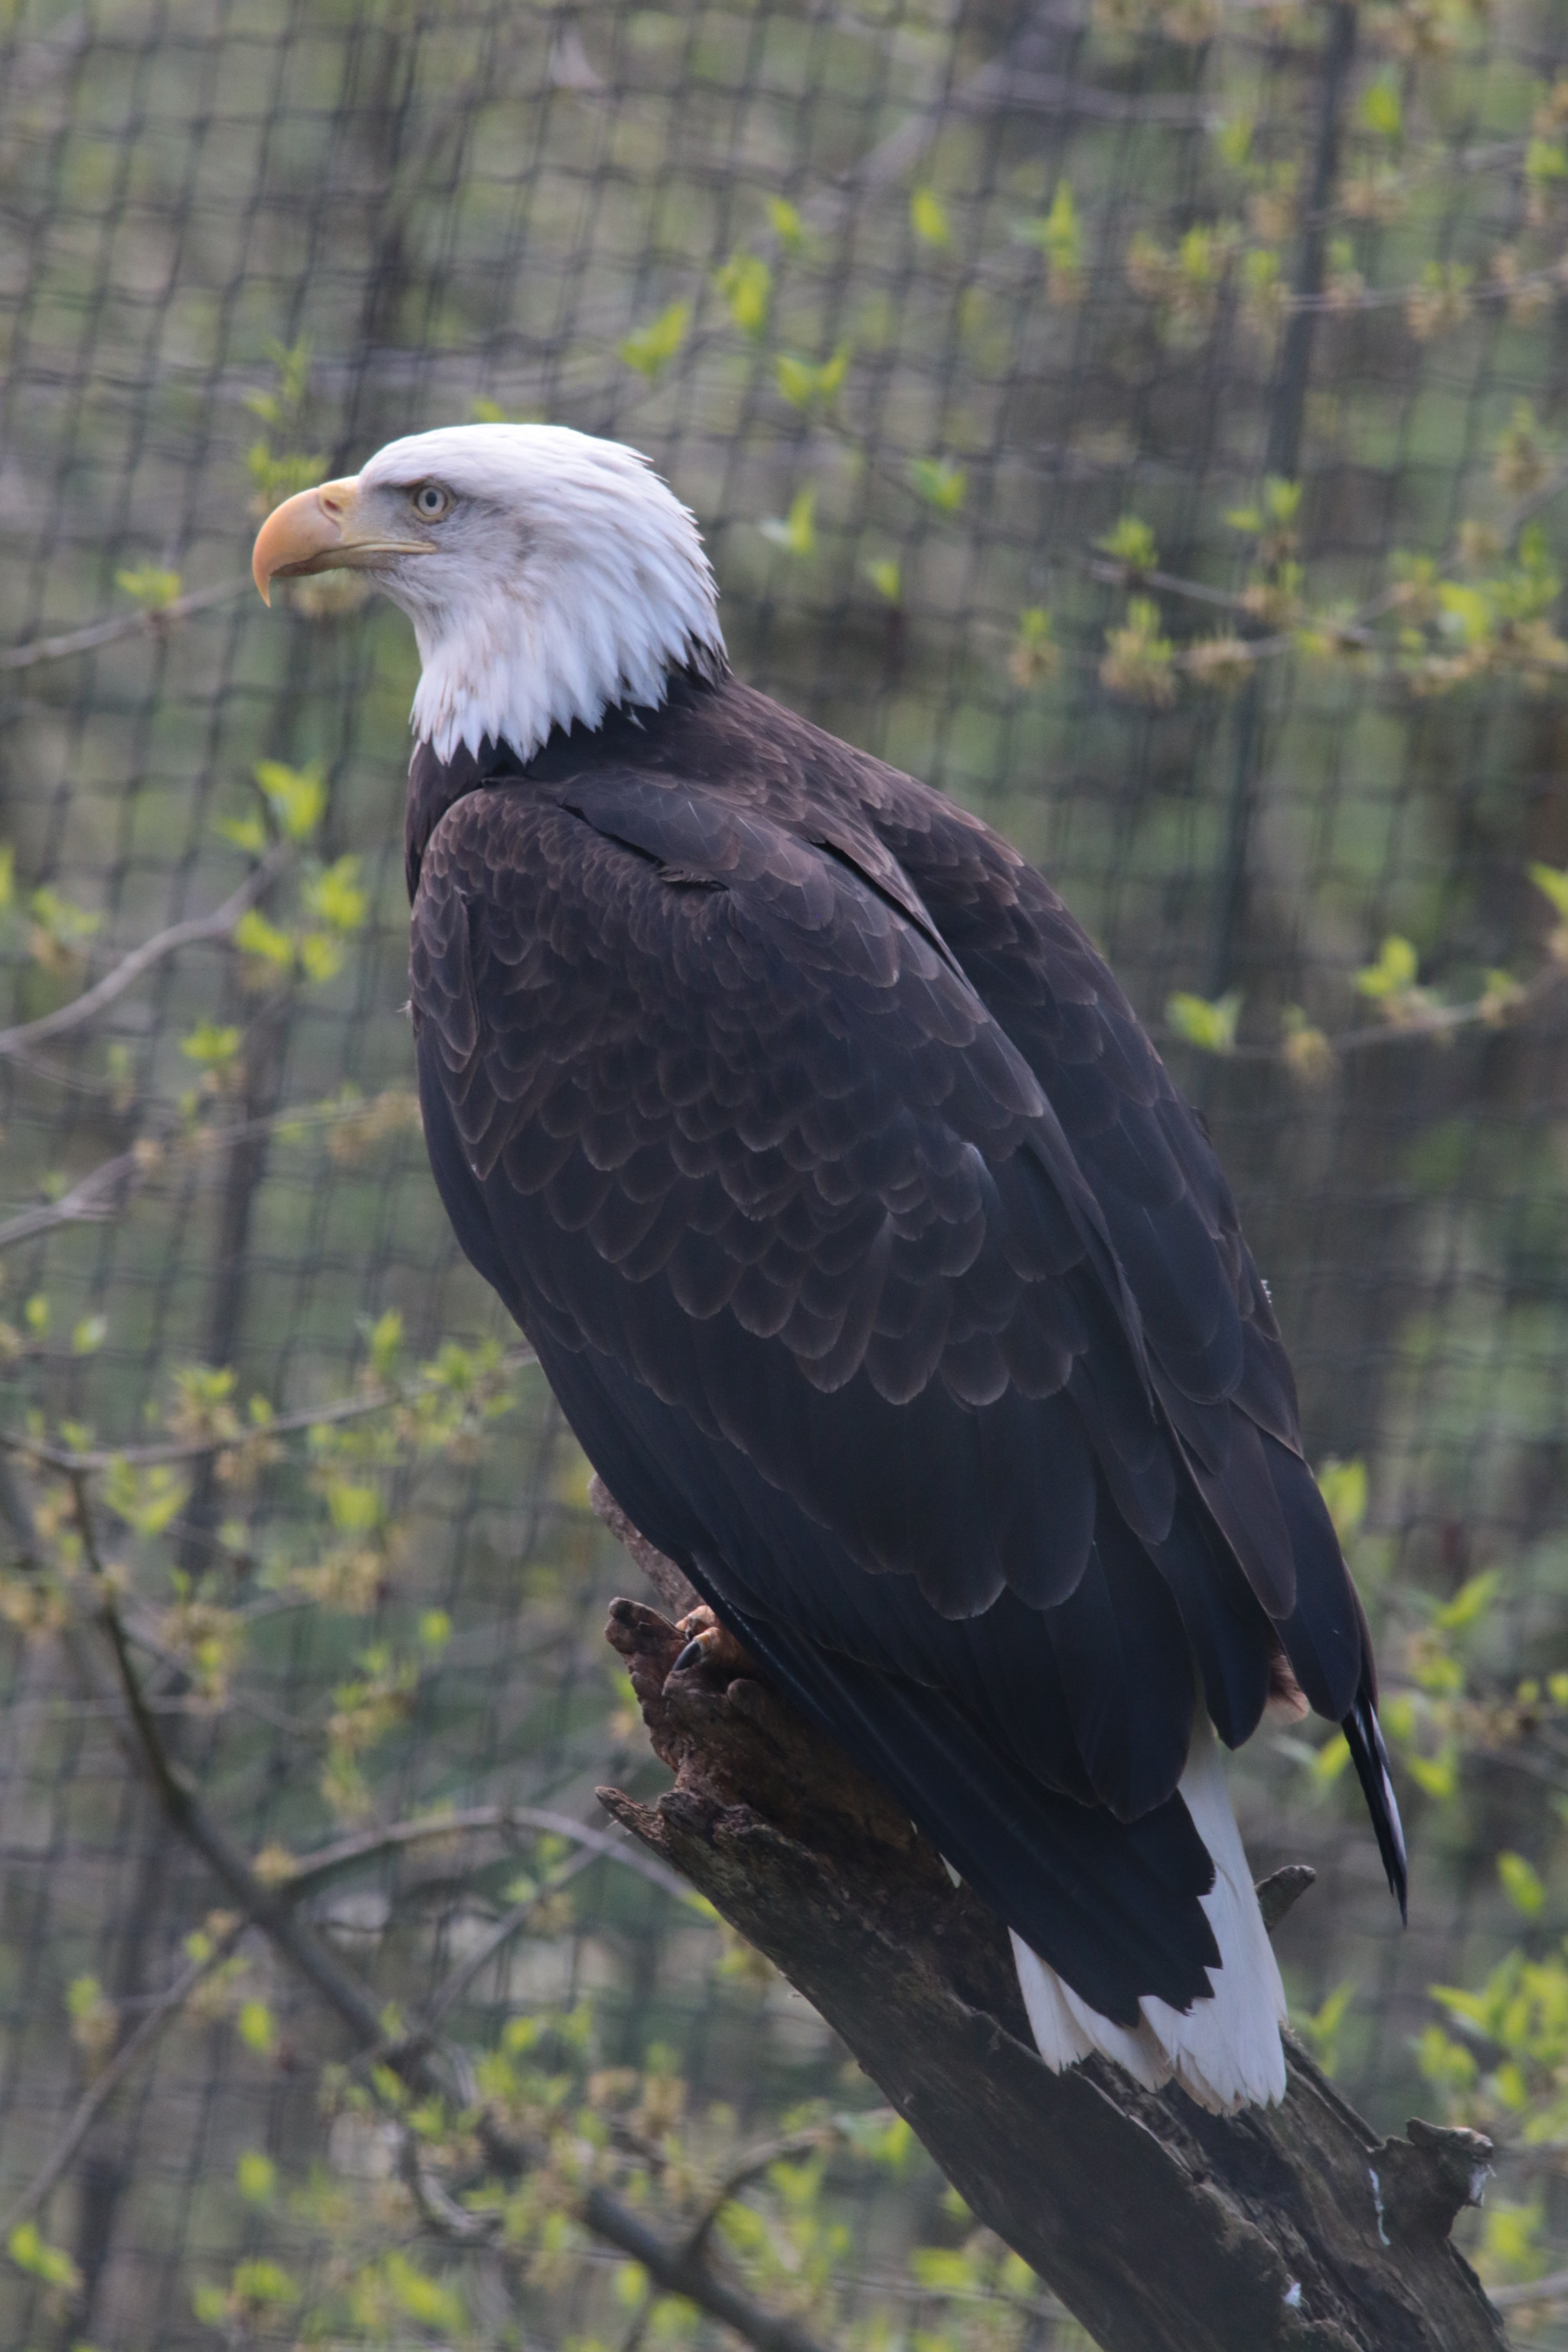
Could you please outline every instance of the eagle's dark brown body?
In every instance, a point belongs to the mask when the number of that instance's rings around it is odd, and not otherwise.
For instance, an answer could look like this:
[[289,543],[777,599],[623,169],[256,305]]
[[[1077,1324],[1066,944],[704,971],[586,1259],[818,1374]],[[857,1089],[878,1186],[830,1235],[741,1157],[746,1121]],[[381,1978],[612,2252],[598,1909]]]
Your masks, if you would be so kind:
[[1384,1780],[1365,1625],[1300,1445],[1293,1380],[1213,1151],[1100,956],[1047,883],[1006,843],[931,790],[825,735],[731,679],[681,677],[664,707],[552,738],[525,768],[502,746],[443,765],[416,753],[407,810],[414,1001],[426,1128],[439,1187],[465,1248],[525,1328],[584,1447],[629,1516],[688,1575],[802,1709],[898,1794],[964,1875],[1096,2011],[1132,2024],[1141,1994],[1182,2007],[1208,1991],[1210,1862],[1178,1795],[1198,1684],[1220,1735],[1234,1746],[1255,1728],[1282,1654],[1313,1707],[1345,1725],[1393,1882],[1403,1896],[1403,1860]]

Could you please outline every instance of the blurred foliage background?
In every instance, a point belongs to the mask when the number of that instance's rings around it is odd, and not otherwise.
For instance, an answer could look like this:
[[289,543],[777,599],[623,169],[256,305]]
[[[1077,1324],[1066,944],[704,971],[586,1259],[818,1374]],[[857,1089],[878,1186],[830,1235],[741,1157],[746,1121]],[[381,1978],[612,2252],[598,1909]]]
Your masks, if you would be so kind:
[[[476,417],[550,417],[645,448],[703,522],[741,673],[975,806],[1044,864],[1096,933],[1212,1126],[1299,1364],[1308,1437],[1375,1618],[1415,1865],[1410,1930],[1399,1934],[1337,1738],[1264,1729],[1234,1772],[1257,1869],[1307,1859],[1321,1877],[1279,1938],[1298,2028],[1380,2127],[1419,2112],[1495,2134],[1499,2176],[1467,2242],[1523,2341],[1568,2345],[1568,656],[1561,577],[1568,465],[1568,20],[1546,0],[0,0],[0,2335],[20,2347],[733,2343],[734,2335],[654,2279],[605,2200],[819,2343],[906,2352],[1083,2343],[1044,2289],[969,2221],[813,2012],[697,1904],[605,1840],[594,1785],[659,1785],[600,1626],[634,1572],[588,1510],[585,1470],[519,1342],[455,1253],[426,1173],[409,1085],[400,824],[414,651],[404,623],[338,574],[258,606],[245,571],[257,516],[396,434]],[[335,2009],[235,1887],[300,1926],[340,1969]],[[226,1883],[173,1822],[171,1793],[229,1843]],[[500,2116],[528,2160],[497,2170],[472,2121]]]

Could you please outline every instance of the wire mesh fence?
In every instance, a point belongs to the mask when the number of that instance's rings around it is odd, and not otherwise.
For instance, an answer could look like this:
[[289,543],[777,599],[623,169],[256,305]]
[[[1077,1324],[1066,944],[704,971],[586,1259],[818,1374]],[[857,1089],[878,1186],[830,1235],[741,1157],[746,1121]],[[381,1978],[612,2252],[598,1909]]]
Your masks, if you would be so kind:
[[[1232,5],[1217,0],[690,0],[681,8],[388,0],[15,0],[0,11],[0,942],[12,1003],[0,1045],[4,1129],[0,1802],[0,2314],[18,2346],[719,2340],[721,2329],[582,2218],[583,2167],[629,2167],[655,2208],[690,2223],[755,2147],[785,2148],[721,2203],[716,2230],[748,2292],[844,2343],[1051,2347],[1082,2340],[1039,2285],[972,2233],[805,2005],[675,1892],[593,1843],[595,1784],[658,1785],[599,1629],[630,1569],[588,1510],[585,1471],[533,1369],[450,1240],[427,1175],[410,1088],[400,826],[413,647],[352,578],[300,583],[268,620],[245,574],[257,515],[397,434],[482,416],[549,417],[644,448],[703,523],[738,671],[826,725],[953,792],[1041,861],[1099,939],[1213,1128],[1297,1360],[1308,1432],[1382,1633],[1417,1891],[1401,1937],[1328,1742],[1265,1731],[1237,1770],[1254,1861],[1310,1860],[1322,1877],[1279,1937],[1296,2015],[1378,2122],[1441,2110],[1498,2131],[1509,2165],[1477,2247],[1505,2294],[1565,2260],[1562,1814],[1568,1786],[1568,1549],[1564,1545],[1568,643],[1558,634],[1568,187],[1568,25],[1547,5]],[[362,1994],[384,2042],[438,2024],[543,2152],[471,2228],[450,2193],[454,2106],[412,2125],[376,2055],[173,1823],[125,1705],[131,1677],[173,1780]],[[1568,2342],[1546,2298],[1517,2325]]]

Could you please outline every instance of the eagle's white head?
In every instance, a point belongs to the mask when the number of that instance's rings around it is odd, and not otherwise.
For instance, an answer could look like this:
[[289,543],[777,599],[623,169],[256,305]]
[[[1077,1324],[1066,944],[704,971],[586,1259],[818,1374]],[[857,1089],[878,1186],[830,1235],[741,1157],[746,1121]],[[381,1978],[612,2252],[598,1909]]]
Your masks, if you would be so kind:
[[725,665],[715,586],[695,520],[637,451],[561,426],[495,424],[445,428],[394,441],[377,453],[356,477],[325,483],[291,498],[269,515],[256,541],[253,573],[265,600],[273,579],[341,568],[362,570],[412,617],[423,668],[412,711],[416,735],[445,761],[460,746],[504,739],[521,760],[531,758],[555,727],[596,726],[611,706],[658,707],[671,669],[689,665],[716,676]]

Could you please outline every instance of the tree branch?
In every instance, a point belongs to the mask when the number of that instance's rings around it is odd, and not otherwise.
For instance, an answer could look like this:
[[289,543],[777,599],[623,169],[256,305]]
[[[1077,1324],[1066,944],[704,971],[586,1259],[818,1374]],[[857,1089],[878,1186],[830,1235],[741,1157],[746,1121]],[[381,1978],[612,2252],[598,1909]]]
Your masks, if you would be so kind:
[[[247,1442],[289,1435],[389,1411],[410,1401],[418,1391],[414,1387],[382,1389],[368,1396],[344,1398],[318,1408],[303,1408],[260,1423],[243,1425],[233,1433],[115,1449],[78,1450],[58,1446],[22,1432],[0,1427],[0,1449],[68,1477],[97,1475],[124,1465],[134,1468],[180,1464],[243,1451]],[[499,1370],[510,1373],[535,1361],[531,1349],[511,1349],[501,1359]],[[0,1226],[0,1242],[8,1230]]]
[[669,1677],[682,1637],[652,1610],[625,1600],[613,1605],[609,1638],[626,1662],[656,1749],[677,1774],[675,1788],[653,1807],[601,1790],[606,1811],[690,1882],[811,2000],[916,2132],[976,2215],[1027,2261],[1108,2352],[1501,2352],[1498,2317],[1447,2234],[1457,2212],[1478,2196],[1492,2147],[1480,2135],[1412,2124],[1408,2138],[1380,2142],[1295,2044],[1288,2042],[1290,2091],[1281,2109],[1213,2118],[1173,2088],[1151,2096],[1101,2060],[1054,2075],[1034,2052],[1003,1927],[970,1890],[951,1885],[939,1856],[893,1802],[754,1681],[709,1682],[700,1667]]
[[275,845],[224,903],[211,913],[166,927],[128,953],[116,966],[75,999],[47,1015],[0,1031],[0,1056],[14,1056],[86,1024],[133,985],[135,982],[166,958],[190,945],[228,938],[243,918],[294,859],[293,845],[285,843]]
[[[106,1576],[98,1549],[84,1476],[73,1480],[77,1522],[97,1596],[99,1622],[112,1654],[121,1700],[122,1732],[172,1827],[199,1853],[243,1913],[347,2026],[362,2051],[381,2050],[386,2042],[382,2019],[371,1992],[291,1908],[295,1889],[265,1882],[209,1814],[168,1756],[138,1683],[110,1580]],[[826,2347],[795,2320],[768,2312],[715,2266],[703,2248],[692,2254],[687,2235],[673,2241],[610,2189],[594,2184],[577,2200],[576,2215],[586,2229],[642,2265],[659,2292],[682,2297],[735,2331],[761,2352],[826,2352]],[[479,2143],[493,2171],[510,2179],[531,2169],[537,2155],[481,2108],[476,2124]],[[446,2097],[452,2092],[438,2056],[427,2041],[391,2053],[390,2063],[417,2092]],[[414,2193],[427,2221],[451,2234],[438,2186],[422,2178]],[[467,2069],[458,2064],[459,2095],[467,2101]]]
[[247,575],[184,594],[156,609],[142,608],[116,614],[62,635],[0,651],[0,673],[21,670],[79,654],[137,635],[157,637],[180,620],[237,600],[253,584]]
[[364,1861],[417,1843],[493,1832],[503,1835],[521,1829],[568,1839],[596,1857],[605,1857],[628,1867],[662,1890],[689,1903],[691,1890],[681,1877],[624,1840],[553,1811],[524,1806],[493,1805],[417,1818],[336,1841],[333,1844],[296,1858],[291,1868],[273,1881],[295,1898],[325,1880]]
[[0,2221],[0,2243],[6,2242],[16,2227],[37,2212],[69,2165],[97,2115],[158,2043],[201,1981],[229,1954],[248,1923],[240,1919],[201,1959],[192,1961],[150,2010],[87,2089],[46,2161]]

